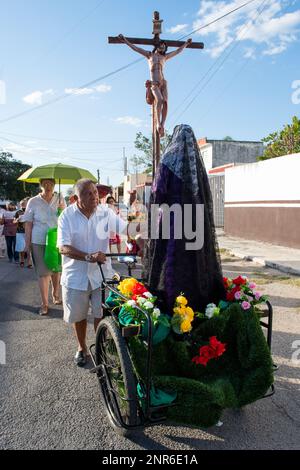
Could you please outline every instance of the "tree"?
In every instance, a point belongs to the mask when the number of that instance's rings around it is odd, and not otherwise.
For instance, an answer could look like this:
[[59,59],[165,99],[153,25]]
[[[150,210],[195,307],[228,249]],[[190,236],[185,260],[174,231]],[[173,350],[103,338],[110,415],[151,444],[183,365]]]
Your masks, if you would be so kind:
[[[148,174],[152,174],[153,154],[153,150],[152,137],[148,137],[144,136],[141,132],[137,132],[136,139],[134,144],[136,149],[141,153],[138,155],[134,155],[130,160],[131,164],[137,169],[140,169]],[[166,132],[164,137],[161,140],[161,155],[164,151],[171,140],[171,136]]]
[[225,141],[233,141],[234,139],[230,136],[226,136],[222,139]]
[[285,125],[281,131],[277,131],[270,134],[261,140],[267,144],[263,156],[259,157],[258,160],[264,160],[278,157],[286,155],[300,152],[300,120],[295,115],[292,119],[292,123]]
[[30,197],[37,194],[39,190],[38,186],[33,184],[25,184],[17,180],[24,172],[30,168],[30,165],[25,164],[18,160],[14,159],[12,154],[7,152],[0,152],[0,198],[5,199],[11,200],[16,202],[21,200],[26,197]]

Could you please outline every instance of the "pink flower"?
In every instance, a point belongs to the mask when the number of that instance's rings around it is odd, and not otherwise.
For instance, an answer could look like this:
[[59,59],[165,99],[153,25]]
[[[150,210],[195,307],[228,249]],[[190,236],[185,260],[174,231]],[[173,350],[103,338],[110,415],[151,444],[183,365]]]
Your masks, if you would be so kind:
[[256,292],[255,294],[255,298],[258,302],[259,298],[260,300],[261,294],[260,292]]
[[249,288],[251,289],[255,289],[256,288],[256,284],[254,282],[250,282],[249,284]]
[[238,292],[235,292],[234,296],[236,300],[240,300],[241,298],[242,292],[240,291],[236,291]]
[[251,308],[251,304],[249,302],[245,301],[243,301],[241,305],[241,307],[245,310],[247,310]]

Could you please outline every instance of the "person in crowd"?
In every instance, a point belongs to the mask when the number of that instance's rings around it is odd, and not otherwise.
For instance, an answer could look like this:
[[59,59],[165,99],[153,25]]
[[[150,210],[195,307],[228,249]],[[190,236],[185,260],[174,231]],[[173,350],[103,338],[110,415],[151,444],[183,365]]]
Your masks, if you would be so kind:
[[3,234],[3,226],[1,223],[3,214],[5,213],[6,207],[7,206],[1,205],[0,206],[0,258],[5,258],[6,246],[5,236]]
[[[120,237],[117,233],[113,233],[113,231],[110,235],[109,245],[110,247],[110,251],[112,254],[112,246],[115,245],[117,246],[117,251],[119,255],[121,252],[121,241]],[[115,212],[116,215],[119,215],[119,212],[116,204],[116,200],[112,196],[108,196],[107,200],[106,201],[107,204],[110,209]]]
[[113,210],[104,205],[99,205],[99,197],[96,185],[90,180],[84,179],[77,182],[75,189],[76,202],[68,207],[60,216],[58,222],[58,234],[57,245],[62,255],[62,276],[61,280],[64,315],[65,322],[73,325],[78,344],[78,349],[75,356],[75,363],[81,368],[86,364],[87,352],[86,337],[88,309],[90,305],[94,323],[95,332],[102,317],[102,309],[101,288],[102,278],[98,263],[103,264],[104,273],[106,277],[106,254],[109,250],[109,236],[111,231],[120,234],[126,229],[127,225]]
[[39,281],[39,286],[42,302],[39,312],[40,315],[48,315],[49,304],[48,300],[49,286],[51,280],[52,282],[52,294],[53,304],[58,305],[62,303],[60,296],[60,273],[54,273],[48,269],[44,261],[45,250],[47,233],[49,229],[57,226],[57,223],[59,211],[65,209],[66,205],[64,199],[54,192],[55,183],[55,179],[40,179],[41,193],[29,200],[26,209],[23,219],[25,223],[25,231],[26,245],[24,251],[28,254],[32,251],[33,262]]
[[[25,213],[26,208],[29,198],[25,198],[20,203],[20,208],[15,215],[14,222],[17,226],[16,241],[16,252],[18,252],[20,257],[20,267],[24,269],[25,261],[25,247],[26,243],[25,236],[25,225],[23,221]],[[29,252],[27,255],[27,268],[31,269],[32,267],[31,253]]]
[[16,236],[17,228],[14,222],[14,218],[16,211],[16,206],[13,202],[9,202],[6,207],[6,211],[3,212],[0,222],[3,226],[3,234],[5,237],[7,249],[7,253],[10,264],[14,261],[17,265],[19,262],[19,255],[15,248],[16,246]]

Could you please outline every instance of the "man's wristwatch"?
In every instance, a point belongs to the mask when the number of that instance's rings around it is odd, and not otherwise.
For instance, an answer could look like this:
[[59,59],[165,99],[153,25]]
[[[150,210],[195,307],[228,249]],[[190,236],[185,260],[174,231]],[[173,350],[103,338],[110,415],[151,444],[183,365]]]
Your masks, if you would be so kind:
[[90,262],[94,261],[93,260],[93,255],[89,254],[88,253],[85,257],[85,261]]

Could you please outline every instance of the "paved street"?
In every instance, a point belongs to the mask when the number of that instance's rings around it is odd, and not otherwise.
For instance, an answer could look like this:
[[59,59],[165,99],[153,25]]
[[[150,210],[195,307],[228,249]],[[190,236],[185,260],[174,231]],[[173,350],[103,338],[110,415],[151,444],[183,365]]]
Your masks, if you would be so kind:
[[[271,398],[259,401],[240,411],[227,411],[223,416],[224,425],[205,430],[168,424],[147,429],[132,440],[127,440],[116,435],[107,422],[99,397],[97,379],[85,369],[78,369],[73,363],[75,344],[71,331],[62,321],[62,312],[60,308],[52,308],[49,318],[41,318],[35,313],[40,301],[34,272],[8,264],[6,260],[0,260],[0,339],[6,343],[8,364],[0,366],[0,448],[9,449],[153,449],[187,450],[192,449],[298,449],[300,441],[300,382],[299,377],[300,365],[291,361],[293,340],[300,340],[300,278],[294,278],[274,270],[232,257],[223,251],[224,273],[232,275],[242,273],[260,282],[262,291],[269,293],[275,310],[273,345],[274,360],[280,367],[276,375],[276,394]],[[93,332],[90,324],[89,341],[93,341]]]

